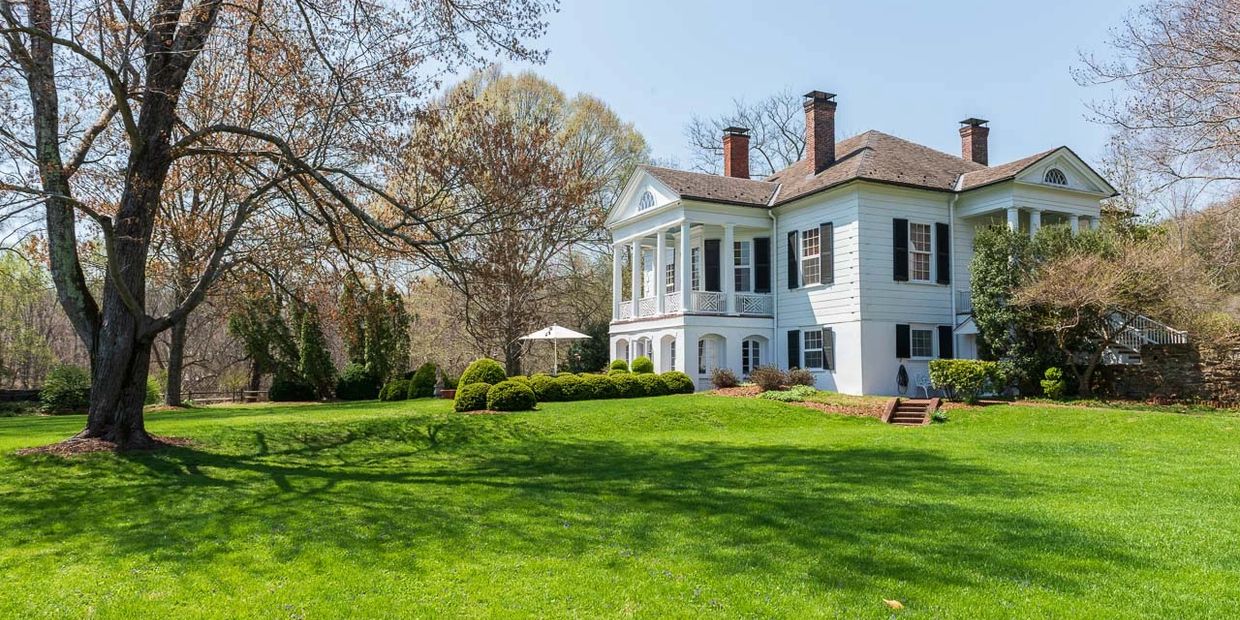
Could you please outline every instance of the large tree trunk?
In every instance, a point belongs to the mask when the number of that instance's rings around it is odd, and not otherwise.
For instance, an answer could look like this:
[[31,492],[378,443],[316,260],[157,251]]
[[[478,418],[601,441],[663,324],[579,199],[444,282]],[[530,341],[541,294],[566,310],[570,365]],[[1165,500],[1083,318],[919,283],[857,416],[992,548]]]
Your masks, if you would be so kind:
[[507,343],[504,349],[505,363],[505,371],[508,376],[515,376],[521,374],[521,368],[522,346],[519,341],[514,340]]
[[178,407],[182,406],[182,381],[186,335],[188,319],[175,323],[170,330],[170,342],[168,351],[167,370],[167,377],[165,389],[165,404],[169,406]]

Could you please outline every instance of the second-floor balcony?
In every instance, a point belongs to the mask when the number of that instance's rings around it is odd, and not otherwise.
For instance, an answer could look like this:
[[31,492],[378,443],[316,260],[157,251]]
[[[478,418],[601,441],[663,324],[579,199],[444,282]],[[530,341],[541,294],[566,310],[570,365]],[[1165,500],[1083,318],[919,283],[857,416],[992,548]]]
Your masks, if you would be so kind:
[[682,308],[682,294],[678,291],[669,291],[664,298],[664,308],[660,311],[657,297],[646,297],[636,300],[625,300],[620,303],[618,319],[621,321],[687,314],[728,315],[747,316],[773,316],[773,295],[743,292],[732,294],[732,309],[729,310],[728,295],[722,292],[704,291],[690,291],[688,308]]

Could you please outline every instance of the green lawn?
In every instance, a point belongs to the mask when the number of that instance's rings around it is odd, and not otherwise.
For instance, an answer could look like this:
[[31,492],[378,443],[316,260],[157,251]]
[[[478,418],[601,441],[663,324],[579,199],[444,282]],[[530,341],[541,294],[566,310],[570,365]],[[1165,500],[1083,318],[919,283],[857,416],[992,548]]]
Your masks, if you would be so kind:
[[[1240,416],[1004,406],[953,412],[950,423],[907,429],[768,401],[705,396],[676,396],[638,400],[545,405],[534,414],[452,415],[446,402],[235,408],[151,415],[154,433],[194,438],[196,446],[143,455],[13,456],[14,449],[60,440],[81,427],[82,418],[0,418],[0,617],[300,618],[489,616],[636,617],[1240,617]],[[899,599],[907,608],[893,613],[881,599]]]

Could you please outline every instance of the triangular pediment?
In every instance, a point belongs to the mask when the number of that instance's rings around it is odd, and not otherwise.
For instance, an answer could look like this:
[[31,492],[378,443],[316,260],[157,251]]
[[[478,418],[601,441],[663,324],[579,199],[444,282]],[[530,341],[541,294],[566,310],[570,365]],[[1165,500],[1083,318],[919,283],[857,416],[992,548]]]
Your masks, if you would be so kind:
[[630,178],[624,189],[610,210],[605,225],[621,222],[680,200],[681,196],[643,168],[638,168]]
[[1063,147],[1052,152],[1027,167],[1016,175],[1016,182],[1053,189],[1063,189],[1105,196],[1115,195],[1116,190],[1070,149]]

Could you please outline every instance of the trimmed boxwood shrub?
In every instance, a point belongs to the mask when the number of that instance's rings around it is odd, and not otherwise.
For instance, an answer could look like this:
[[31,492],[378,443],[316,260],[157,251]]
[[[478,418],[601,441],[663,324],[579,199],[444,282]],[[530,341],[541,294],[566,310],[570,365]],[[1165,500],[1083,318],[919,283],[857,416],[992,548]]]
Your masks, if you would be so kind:
[[692,394],[695,390],[695,385],[693,381],[687,374],[677,371],[668,371],[663,373],[659,376],[666,386],[669,394]]
[[380,380],[362,365],[351,362],[341,374],[336,386],[336,397],[341,400],[350,401],[368,400],[377,398],[380,390]]
[[651,359],[646,356],[639,356],[632,361],[631,370],[634,373],[643,374],[654,373],[654,365]]
[[483,410],[487,407],[487,396],[492,385],[480,382],[465,385],[457,389],[454,405],[455,411],[460,412]]
[[609,371],[614,371],[629,372],[629,366],[626,360],[620,359],[616,359],[611,362],[609,366]]
[[1044,379],[1040,381],[1044,396],[1048,398],[1058,400],[1063,398],[1066,394],[1066,383],[1064,379],[1064,374],[1061,368],[1055,367],[1049,367],[1044,374]]
[[616,386],[611,376],[598,374],[594,374],[582,380],[590,391],[590,398],[597,399],[612,399],[617,397],[618,391]]
[[666,385],[659,376],[649,373],[636,374],[636,378],[641,386],[646,396],[661,396],[669,393]]
[[536,403],[536,396],[533,390],[524,382],[509,379],[491,386],[487,393],[486,404],[488,409],[496,411],[524,411],[533,409]]
[[269,400],[273,402],[285,402],[314,401],[318,399],[314,387],[307,382],[298,377],[292,377],[277,375],[273,380],[268,393]]
[[788,371],[788,386],[805,386],[814,387],[816,382],[814,374],[806,369],[795,368]]
[[503,365],[494,359],[486,358],[480,358],[469,365],[460,377],[458,383],[463,386],[475,383],[486,383],[493,385],[503,381],[507,378]]
[[936,359],[929,362],[930,379],[934,388],[942,390],[951,398],[962,400],[968,403],[976,402],[981,393],[988,387],[996,388],[1003,383],[1002,370],[998,363],[989,361],[956,359]]
[[530,386],[535,393],[538,402],[554,402],[562,399],[562,394],[560,386],[554,378],[545,374],[535,374],[529,378]]
[[763,392],[770,391],[779,390],[785,385],[789,385],[789,379],[787,374],[774,365],[762,365],[753,369],[750,374],[749,379],[760,388]]
[[408,397],[409,387],[409,381],[401,379],[397,379],[388,383],[380,393],[380,400],[387,401],[399,401],[404,400]]
[[584,379],[576,375],[570,374],[563,374],[556,377],[555,380],[559,387],[561,392],[561,400],[568,401],[585,400],[591,398],[591,392]]
[[428,362],[419,366],[407,383],[407,398],[425,398],[434,396],[437,367],[432,363]]
[[69,365],[61,365],[53,368],[49,373],[40,392],[41,409],[46,413],[75,413],[89,409],[90,385],[90,374],[84,369]]
[[513,375],[515,376],[508,377],[507,380],[512,381],[516,381],[524,384],[528,386],[530,383],[530,378],[526,376],[522,375]]
[[629,374],[629,371],[627,370],[612,369],[607,371],[608,376],[612,376],[622,374]]
[[612,376],[611,378],[617,389],[617,396],[620,398],[635,398],[645,396],[645,390],[637,375],[628,373]]

